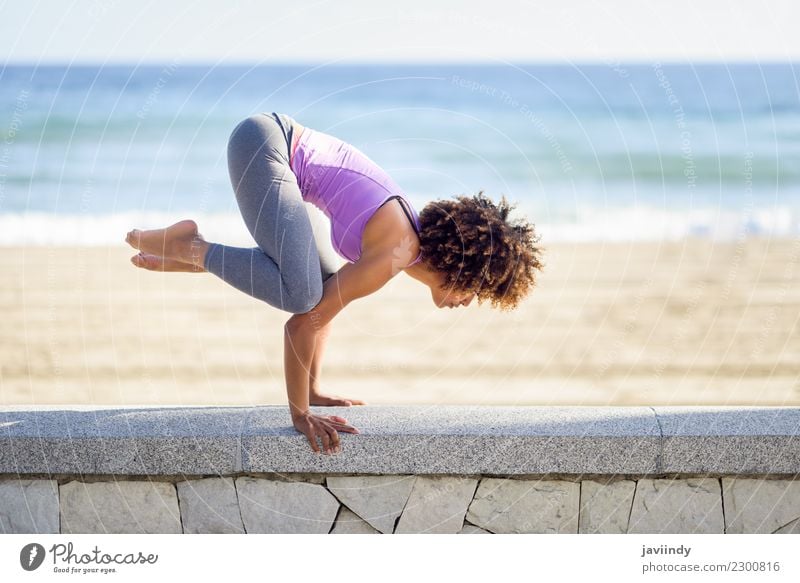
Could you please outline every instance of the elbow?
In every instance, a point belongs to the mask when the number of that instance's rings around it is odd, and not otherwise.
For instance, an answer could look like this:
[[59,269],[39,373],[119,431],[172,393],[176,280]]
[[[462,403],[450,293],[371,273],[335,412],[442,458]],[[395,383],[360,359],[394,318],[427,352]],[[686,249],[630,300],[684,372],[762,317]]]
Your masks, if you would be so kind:
[[305,326],[307,319],[303,314],[294,314],[287,320],[284,326],[284,331],[287,335],[292,336],[301,331]]
[[314,333],[318,327],[319,315],[312,312],[306,313],[298,313],[289,318],[284,326],[284,330],[287,335],[291,337],[297,337],[301,335],[305,336]]
[[313,323],[306,314],[295,314],[284,324],[284,358],[294,363],[298,362],[302,364],[305,369],[308,369],[313,359],[314,349],[318,339],[318,333]]

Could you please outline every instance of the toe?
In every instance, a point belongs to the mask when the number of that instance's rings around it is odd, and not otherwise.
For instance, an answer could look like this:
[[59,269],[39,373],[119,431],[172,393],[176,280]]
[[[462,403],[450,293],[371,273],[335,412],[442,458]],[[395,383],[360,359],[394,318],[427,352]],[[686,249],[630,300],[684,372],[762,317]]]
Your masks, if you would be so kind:
[[139,253],[131,258],[131,260],[136,266],[141,267],[146,269],[150,269],[152,267],[148,259],[148,256],[142,253]]

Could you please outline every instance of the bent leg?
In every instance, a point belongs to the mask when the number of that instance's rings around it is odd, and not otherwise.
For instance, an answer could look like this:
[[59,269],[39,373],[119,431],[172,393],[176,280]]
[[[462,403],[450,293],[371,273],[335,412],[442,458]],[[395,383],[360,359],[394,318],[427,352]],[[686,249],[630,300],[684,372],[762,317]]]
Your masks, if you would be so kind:
[[307,312],[318,303],[322,295],[322,278],[321,263],[311,224],[294,174],[289,167],[286,138],[280,126],[270,116],[259,114],[245,119],[233,131],[228,144],[228,160],[229,172],[238,205],[246,225],[258,246],[254,248],[243,248],[211,243],[205,258],[204,267],[234,287],[275,307],[293,313]]

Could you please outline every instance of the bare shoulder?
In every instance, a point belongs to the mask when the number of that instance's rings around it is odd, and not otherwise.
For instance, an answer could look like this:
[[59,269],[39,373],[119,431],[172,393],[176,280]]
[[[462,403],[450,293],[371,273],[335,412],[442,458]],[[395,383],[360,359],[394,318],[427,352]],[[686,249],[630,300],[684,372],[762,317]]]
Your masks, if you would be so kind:
[[301,137],[305,130],[305,127],[295,121],[295,131],[292,136],[291,141],[291,155],[293,156],[294,152]]
[[391,258],[393,264],[399,269],[403,269],[417,257],[420,247],[420,242],[415,230],[409,221],[398,199],[391,199],[379,207],[366,223],[362,238],[362,255],[382,255]]

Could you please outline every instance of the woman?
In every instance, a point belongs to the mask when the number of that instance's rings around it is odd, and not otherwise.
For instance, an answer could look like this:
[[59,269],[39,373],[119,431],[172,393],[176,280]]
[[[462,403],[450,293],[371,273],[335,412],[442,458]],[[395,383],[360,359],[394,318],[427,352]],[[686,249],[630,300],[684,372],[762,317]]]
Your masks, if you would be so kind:
[[[320,437],[326,454],[340,452],[338,431],[359,433],[344,417],[314,415],[309,405],[359,405],[364,401],[322,395],[318,388],[321,360],[333,318],[353,300],[375,292],[401,271],[429,287],[434,302],[439,308],[469,305],[476,298],[503,309],[513,309],[535,284],[534,269],[542,269],[533,225],[507,220],[510,207],[504,198],[497,206],[482,194],[429,203],[418,216],[398,185],[360,150],[334,137],[303,126],[283,113],[258,114],[239,122],[229,138],[227,155],[230,177],[243,219],[258,247],[241,248],[205,241],[193,220],[183,220],[165,229],[129,231],[125,241],[141,252],[130,260],[138,267],[158,271],[206,271],[214,274],[234,287],[273,306],[292,313],[284,328],[284,366],[292,425],[306,436],[314,453],[320,453],[316,438]],[[321,209],[331,221],[331,239],[336,252],[349,261],[338,270],[328,242],[314,236],[305,204],[306,200]]]

